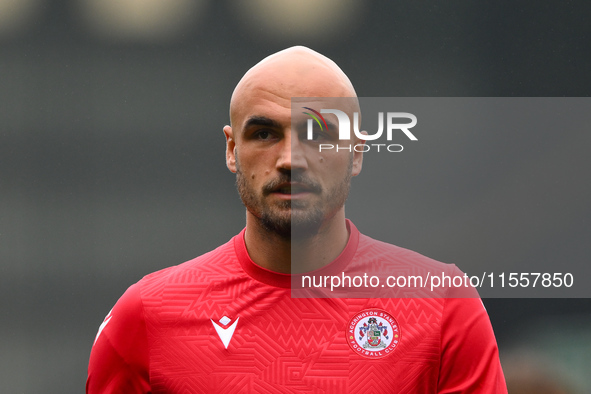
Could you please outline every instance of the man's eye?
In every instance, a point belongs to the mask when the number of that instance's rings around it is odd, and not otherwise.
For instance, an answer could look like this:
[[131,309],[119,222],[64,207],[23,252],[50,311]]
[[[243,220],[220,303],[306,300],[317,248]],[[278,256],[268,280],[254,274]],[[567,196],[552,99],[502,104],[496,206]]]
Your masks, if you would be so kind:
[[307,130],[302,132],[299,137],[303,140],[319,142],[323,141],[327,141],[332,139],[332,134],[323,130],[317,129],[319,130],[313,129],[311,135],[309,135]]
[[313,132],[312,135],[312,140],[319,140],[323,138],[324,136],[324,134],[319,132]]
[[265,130],[261,130],[256,133],[256,135],[257,139],[264,140],[270,139],[271,138],[271,134],[269,131]]

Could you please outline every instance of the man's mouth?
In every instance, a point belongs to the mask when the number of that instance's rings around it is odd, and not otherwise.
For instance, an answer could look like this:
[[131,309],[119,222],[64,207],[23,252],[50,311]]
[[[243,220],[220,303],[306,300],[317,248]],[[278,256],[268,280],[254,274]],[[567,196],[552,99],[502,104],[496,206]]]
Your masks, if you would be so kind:
[[295,183],[287,183],[279,186],[273,189],[272,193],[275,193],[289,195],[293,195],[312,192],[311,188],[303,184]]

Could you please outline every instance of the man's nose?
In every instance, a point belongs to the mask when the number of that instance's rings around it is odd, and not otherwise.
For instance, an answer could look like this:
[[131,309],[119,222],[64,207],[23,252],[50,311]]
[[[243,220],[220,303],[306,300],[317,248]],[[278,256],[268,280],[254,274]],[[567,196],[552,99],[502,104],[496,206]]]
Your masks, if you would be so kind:
[[305,148],[296,133],[290,131],[286,133],[286,137],[283,139],[279,158],[277,164],[278,169],[291,171],[294,170],[304,170],[308,168],[304,148]]

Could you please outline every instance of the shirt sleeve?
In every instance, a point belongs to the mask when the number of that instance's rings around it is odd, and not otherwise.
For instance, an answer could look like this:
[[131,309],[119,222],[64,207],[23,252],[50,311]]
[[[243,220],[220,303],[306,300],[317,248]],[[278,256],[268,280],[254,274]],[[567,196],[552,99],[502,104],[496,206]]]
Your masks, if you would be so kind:
[[126,291],[106,317],[100,326],[91,351],[86,386],[86,394],[133,393],[150,393],[148,360],[149,356],[147,340],[147,336],[139,285],[135,284]]
[[446,298],[442,325],[441,340],[441,355],[438,394],[465,393],[507,394],[507,389],[499,358],[498,349],[496,341],[488,315],[484,306],[475,289],[471,298]]

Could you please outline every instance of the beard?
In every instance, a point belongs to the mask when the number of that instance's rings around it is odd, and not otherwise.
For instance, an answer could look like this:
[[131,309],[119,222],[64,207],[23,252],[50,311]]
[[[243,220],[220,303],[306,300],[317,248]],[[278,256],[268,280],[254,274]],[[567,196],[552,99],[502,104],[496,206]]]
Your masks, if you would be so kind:
[[[344,205],[349,193],[353,160],[352,155],[345,176],[329,190],[324,190],[320,184],[298,170],[287,171],[263,185],[261,193],[257,193],[241,170],[237,153],[236,155],[236,185],[242,201],[248,211],[257,219],[264,229],[277,235],[284,239],[303,239],[310,238],[318,234],[323,223],[337,213]],[[269,204],[266,198],[282,184],[293,181],[304,185],[309,191],[322,197],[318,204],[297,200],[281,201]]]

